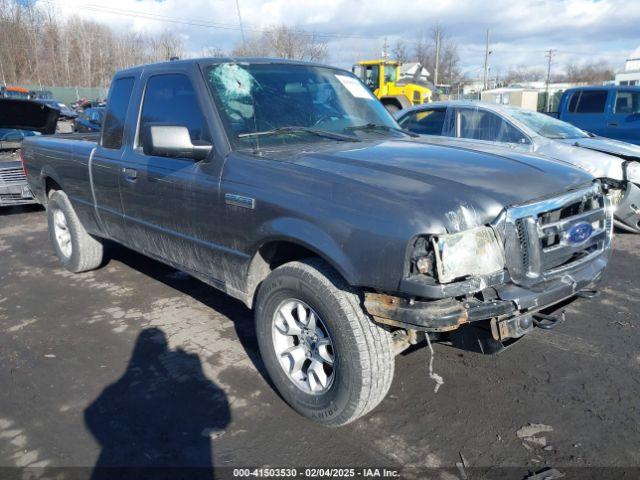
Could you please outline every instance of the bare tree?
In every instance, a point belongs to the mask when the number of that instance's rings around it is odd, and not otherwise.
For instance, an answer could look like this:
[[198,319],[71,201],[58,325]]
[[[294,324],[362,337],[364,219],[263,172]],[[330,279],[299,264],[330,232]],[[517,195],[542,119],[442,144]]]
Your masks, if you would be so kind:
[[406,63],[409,59],[409,50],[404,40],[398,39],[394,44],[391,50],[392,55],[393,59],[401,63]]
[[116,70],[139,64],[168,59],[173,56],[183,56],[185,52],[183,38],[167,30],[158,35],[152,35],[127,31],[117,31],[102,24],[75,16],[62,20],[56,14],[55,6],[47,2],[38,2],[19,0],[0,0],[0,81],[9,84],[36,84],[44,86],[69,86],[84,87],[107,86]]
[[424,33],[415,40],[413,47],[413,59],[418,62],[423,66],[433,75],[436,65],[436,43],[439,42],[440,46],[438,57],[438,68],[439,74],[438,83],[449,84],[454,84],[458,82],[463,78],[460,69],[460,61],[457,44],[448,34],[445,28],[437,23],[430,27],[428,33]]
[[542,81],[545,77],[545,70],[538,68],[534,68],[521,65],[510,68],[508,72],[502,77],[502,81],[507,85],[535,81]]
[[600,84],[605,81],[611,80],[614,78],[615,74],[612,68],[607,64],[595,63],[589,63],[581,66],[574,64],[570,64],[566,66],[566,73],[564,77],[559,79],[575,83]]
[[314,35],[303,32],[293,28],[281,25],[270,28],[252,37],[248,38],[244,45],[240,44],[235,47],[232,52],[234,56],[271,56],[288,59],[296,60],[319,61],[327,58],[327,48],[325,43],[319,41]]
[[202,52],[202,56],[205,57],[211,57],[215,58],[222,57],[228,56],[227,55],[221,48],[213,46],[214,47],[207,47],[203,48]]

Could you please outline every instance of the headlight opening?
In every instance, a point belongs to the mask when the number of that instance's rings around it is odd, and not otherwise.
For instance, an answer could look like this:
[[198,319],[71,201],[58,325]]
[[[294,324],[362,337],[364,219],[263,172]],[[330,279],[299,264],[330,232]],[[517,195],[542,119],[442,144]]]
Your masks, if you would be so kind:
[[456,233],[440,235],[432,238],[433,246],[435,253],[438,278],[441,283],[449,283],[463,277],[492,274],[503,270],[505,266],[505,260],[504,249],[492,227],[482,226]]

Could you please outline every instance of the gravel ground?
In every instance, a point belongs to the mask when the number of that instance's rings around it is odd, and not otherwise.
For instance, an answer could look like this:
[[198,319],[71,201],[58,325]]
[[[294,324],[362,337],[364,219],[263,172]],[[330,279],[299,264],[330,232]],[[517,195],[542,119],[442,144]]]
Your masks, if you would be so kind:
[[[639,478],[640,468],[640,352],[637,345],[640,332],[640,236],[616,234],[614,255],[597,299],[579,299],[568,308],[566,321],[553,331],[536,330],[499,355],[483,356],[436,344],[434,367],[446,382],[436,394],[427,373],[428,349],[418,349],[398,357],[393,387],[384,402],[368,416],[342,429],[323,429],[295,414],[269,385],[260,362],[252,325],[252,314],[244,305],[181,273],[121,247],[111,247],[106,267],[76,276],[59,267],[48,240],[45,212],[36,207],[5,210],[0,216],[0,390],[0,478],[89,478],[124,478],[124,472],[94,470],[94,466],[190,464],[197,468],[180,478],[232,478],[232,467],[376,467],[402,470],[401,478],[521,478],[550,466],[575,478],[590,478],[595,470],[580,467],[603,467],[598,478]],[[537,440],[518,438],[517,431],[530,423],[552,428],[535,435]],[[158,472],[152,478],[167,478]]]

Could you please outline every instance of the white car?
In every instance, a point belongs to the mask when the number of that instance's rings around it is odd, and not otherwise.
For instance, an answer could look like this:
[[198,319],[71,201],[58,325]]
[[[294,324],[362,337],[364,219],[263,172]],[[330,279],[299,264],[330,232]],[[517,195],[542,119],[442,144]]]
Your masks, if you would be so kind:
[[576,166],[587,171],[597,178],[605,179],[611,190],[611,199],[616,206],[615,222],[618,227],[631,232],[640,233],[640,147],[632,144],[595,136],[570,124],[540,113],[506,105],[464,101],[447,101],[430,103],[399,111],[394,115],[402,128],[421,135],[428,142],[453,145],[500,154],[500,150],[506,148],[539,154]]

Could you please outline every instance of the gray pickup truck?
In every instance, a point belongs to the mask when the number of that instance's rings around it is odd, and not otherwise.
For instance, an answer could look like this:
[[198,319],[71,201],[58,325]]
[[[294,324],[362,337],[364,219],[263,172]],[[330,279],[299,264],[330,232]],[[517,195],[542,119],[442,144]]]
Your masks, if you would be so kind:
[[416,143],[351,72],[320,65],[267,59],[200,59],[145,65],[115,74],[99,142],[54,136],[25,139],[23,155],[29,183],[37,198],[47,206],[51,240],[61,263],[73,273],[97,268],[103,260],[102,239],[110,239],[179,269],[235,297],[254,310],[257,336],[262,358],[275,387],[298,412],[328,427],[343,425],[369,412],[383,399],[392,382],[395,354],[410,345],[431,338],[493,352],[521,337],[535,326],[554,326],[553,306],[591,293],[590,286],[600,278],[611,252],[612,216],[603,187],[580,169],[527,154],[496,155],[460,148]]

